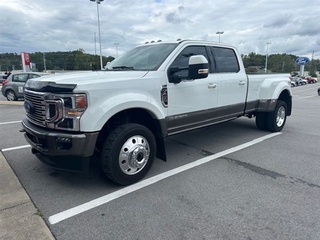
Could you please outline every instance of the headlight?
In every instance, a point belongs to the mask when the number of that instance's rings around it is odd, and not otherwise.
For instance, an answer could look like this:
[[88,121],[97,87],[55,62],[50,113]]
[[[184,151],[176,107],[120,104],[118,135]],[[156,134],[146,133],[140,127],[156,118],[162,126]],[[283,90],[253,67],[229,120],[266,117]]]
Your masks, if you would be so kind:
[[61,129],[73,131],[80,131],[80,118],[86,109],[87,107],[87,101],[86,94],[51,94],[46,97],[45,103],[46,113],[46,125],[51,128],[57,129]]

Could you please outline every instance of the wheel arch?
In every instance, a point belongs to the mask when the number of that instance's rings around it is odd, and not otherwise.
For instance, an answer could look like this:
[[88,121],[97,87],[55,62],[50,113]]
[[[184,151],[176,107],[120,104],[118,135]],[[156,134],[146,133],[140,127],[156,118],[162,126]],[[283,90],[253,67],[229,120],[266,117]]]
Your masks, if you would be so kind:
[[289,91],[287,90],[283,90],[280,95],[279,94],[278,100],[284,101],[286,103],[287,107],[287,116],[290,116],[292,111],[292,97]]
[[166,156],[165,149],[164,138],[167,134],[164,120],[157,119],[155,115],[151,112],[146,109],[142,108],[130,108],[121,111],[115,114],[111,117],[108,120],[103,126],[98,136],[97,142],[96,147],[97,145],[98,150],[101,150],[102,145],[107,135],[114,129],[118,126],[127,123],[136,123],[144,126],[148,128],[154,135],[156,140],[157,148],[156,153],[156,157],[165,161],[166,161]]

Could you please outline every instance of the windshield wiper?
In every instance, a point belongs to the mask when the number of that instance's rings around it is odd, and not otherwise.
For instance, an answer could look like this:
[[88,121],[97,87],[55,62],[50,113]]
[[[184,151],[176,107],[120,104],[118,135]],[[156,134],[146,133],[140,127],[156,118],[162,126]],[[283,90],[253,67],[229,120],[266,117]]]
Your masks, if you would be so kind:
[[134,67],[128,66],[115,66],[113,67],[112,68],[112,69],[117,70],[134,70]]

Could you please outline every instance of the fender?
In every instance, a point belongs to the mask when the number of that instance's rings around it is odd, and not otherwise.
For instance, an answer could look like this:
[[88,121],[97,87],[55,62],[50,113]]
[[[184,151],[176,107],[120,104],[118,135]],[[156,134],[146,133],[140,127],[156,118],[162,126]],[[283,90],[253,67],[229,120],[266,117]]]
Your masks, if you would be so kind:
[[[288,92],[291,101],[292,94],[291,92],[291,88],[287,83],[283,81],[283,78],[268,78],[261,84],[260,91],[259,102],[258,111],[273,111],[278,100],[280,96],[284,91]],[[291,102],[287,104],[291,106]]]
[[[91,132],[96,131],[100,131],[106,122],[113,116],[119,112],[127,109],[136,108],[141,108],[146,110],[156,119],[160,120],[165,118],[165,110],[161,104],[161,103],[156,101],[150,94],[144,93],[127,93],[119,94],[115,95],[110,98],[100,98],[95,102],[91,104],[91,108],[87,109],[81,118],[81,125],[80,127],[81,131],[87,131]],[[130,99],[130,101],[127,100]]]

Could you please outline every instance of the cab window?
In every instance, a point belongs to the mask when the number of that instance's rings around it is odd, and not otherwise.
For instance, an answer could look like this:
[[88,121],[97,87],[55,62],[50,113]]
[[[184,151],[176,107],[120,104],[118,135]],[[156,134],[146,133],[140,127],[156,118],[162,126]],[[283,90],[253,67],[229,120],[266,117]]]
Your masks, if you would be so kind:
[[201,55],[205,56],[208,61],[209,61],[208,55],[206,50],[205,46],[188,46],[178,55],[171,65],[169,69],[176,68],[180,69],[173,74],[174,75],[178,75],[180,79],[187,79],[188,77],[188,70],[189,58],[194,55]]

